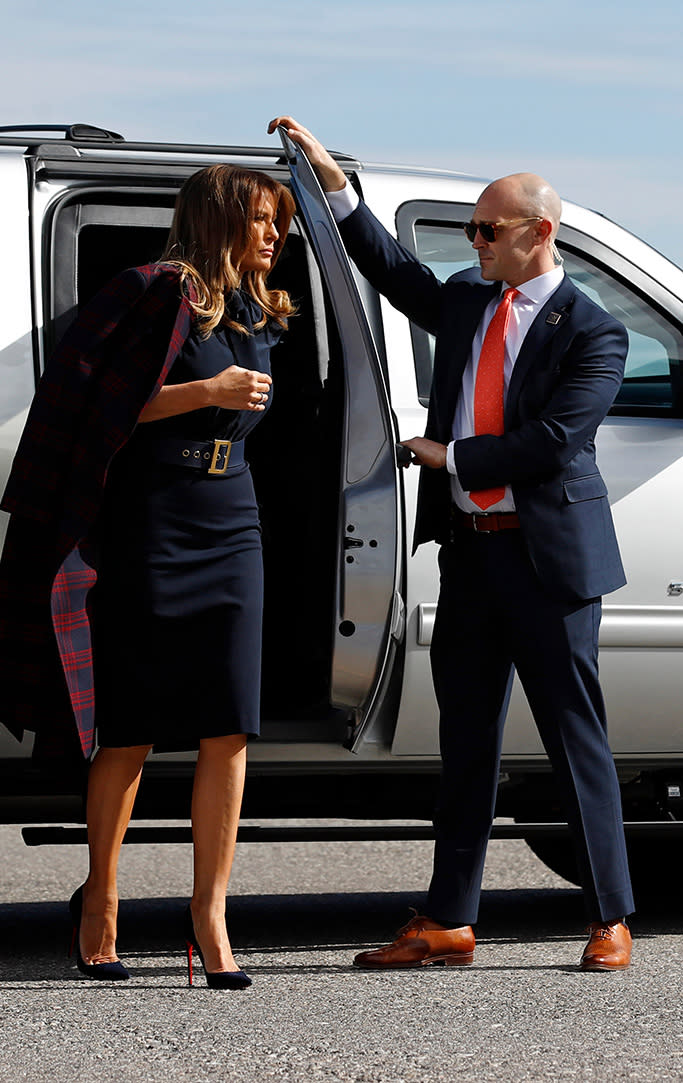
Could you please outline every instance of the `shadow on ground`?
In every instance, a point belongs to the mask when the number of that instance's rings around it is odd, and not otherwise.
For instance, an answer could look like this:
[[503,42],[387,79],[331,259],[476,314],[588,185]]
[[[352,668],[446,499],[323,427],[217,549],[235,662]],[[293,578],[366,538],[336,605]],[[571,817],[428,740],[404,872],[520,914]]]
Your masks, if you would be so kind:
[[[229,901],[228,913],[231,938],[237,954],[269,954],[319,952],[326,949],[353,952],[388,940],[391,934],[410,918],[410,907],[423,908],[425,895],[395,892],[391,893],[339,893],[284,895],[238,896]],[[480,941],[534,943],[581,937],[584,919],[580,890],[564,889],[484,891],[477,932]],[[2,953],[2,981],[44,980],[49,958],[63,960],[69,944],[70,930],[66,902],[24,902],[0,905],[0,949]],[[123,899],[119,925],[120,943],[125,943],[127,956],[161,955],[183,951],[181,920],[186,898]],[[683,917],[676,902],[650,903],[629,921],[636,937],[683,934]],[[21,968],[12,966],[21,959]]]

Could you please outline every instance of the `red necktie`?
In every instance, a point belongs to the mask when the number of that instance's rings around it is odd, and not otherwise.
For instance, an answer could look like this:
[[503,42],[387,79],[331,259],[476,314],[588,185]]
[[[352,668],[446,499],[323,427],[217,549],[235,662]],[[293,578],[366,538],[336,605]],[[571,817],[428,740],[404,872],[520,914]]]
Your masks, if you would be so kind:
[[[519,291],[513,288],[507,288],[496,310],[486,332],[477,369],[474,394],[474,421],[475,435],[485,434],[500,435],[504,432],[504,376],[505,342],[512,304]],[[470,491],[470,499],[484,511],[503,498],[505,486],[482,490]]]

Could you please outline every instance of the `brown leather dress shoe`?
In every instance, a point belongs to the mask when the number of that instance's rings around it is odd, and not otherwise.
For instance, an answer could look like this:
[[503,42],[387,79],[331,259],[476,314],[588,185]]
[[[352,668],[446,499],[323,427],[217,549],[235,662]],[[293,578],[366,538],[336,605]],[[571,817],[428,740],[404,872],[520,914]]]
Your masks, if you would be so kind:
[[385,947],[361,953],[354,958],[354,966],[370,969],[389,969],[412,968],[435,964],[448,965],[470,965],[474,960],[475,939],[471,926],[449,929],[424,916],[417,915],[398,932],[395,940]]
[[610,971],[624,969],[628,967],[630,963],[632,940],[630,932],[623,921],[608,923],[592,922],[587,929],[590,933],[590,937],[582,957],[580,965],[580,970]]

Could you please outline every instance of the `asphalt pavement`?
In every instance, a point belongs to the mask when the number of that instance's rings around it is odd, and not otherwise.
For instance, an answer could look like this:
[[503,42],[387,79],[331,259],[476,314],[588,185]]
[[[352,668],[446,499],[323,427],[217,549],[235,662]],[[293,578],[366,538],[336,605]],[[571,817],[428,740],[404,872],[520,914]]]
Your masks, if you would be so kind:
[[18,826],[1,828],[0,1081],[39,1083],[176,1083],[238,1083],[408,1083],[428,1081],[667,1081],[683,1079],[683,1011],[682,1007],[683,919],[679,898],[661,898],[633,918],[634,964],[624,973],[581,973],[576,968],[585,941],[580,891],[546,870],[521,841],[491,842],[473,967],[370,974],[351,968],[355,952],[383,942],[424,903],[432,846],[423,842],[252,843],[239,845],[228,907],[229,927],[238,960],[253,978],[253,988],[242,992],[208,991],[199,966],[194,988],[188,988],[180,920],[190,884],[191,850],[187,845],[140,845],[124,847],[119,884],[122,898],[118,949],[132,976],[126,984],[86,981],[65,956],[70,934],[65,901],[84,876],[86,856],[82,846],[24,847]]

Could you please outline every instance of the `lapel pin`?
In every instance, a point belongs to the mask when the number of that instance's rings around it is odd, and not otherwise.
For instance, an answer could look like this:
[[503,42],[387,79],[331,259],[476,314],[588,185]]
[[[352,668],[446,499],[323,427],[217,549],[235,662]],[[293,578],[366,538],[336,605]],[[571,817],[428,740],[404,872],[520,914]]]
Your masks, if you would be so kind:
[[553,325],[557,325],[562,318],[562,314],[557,312],[551,312],[546,319],[546,323]]

